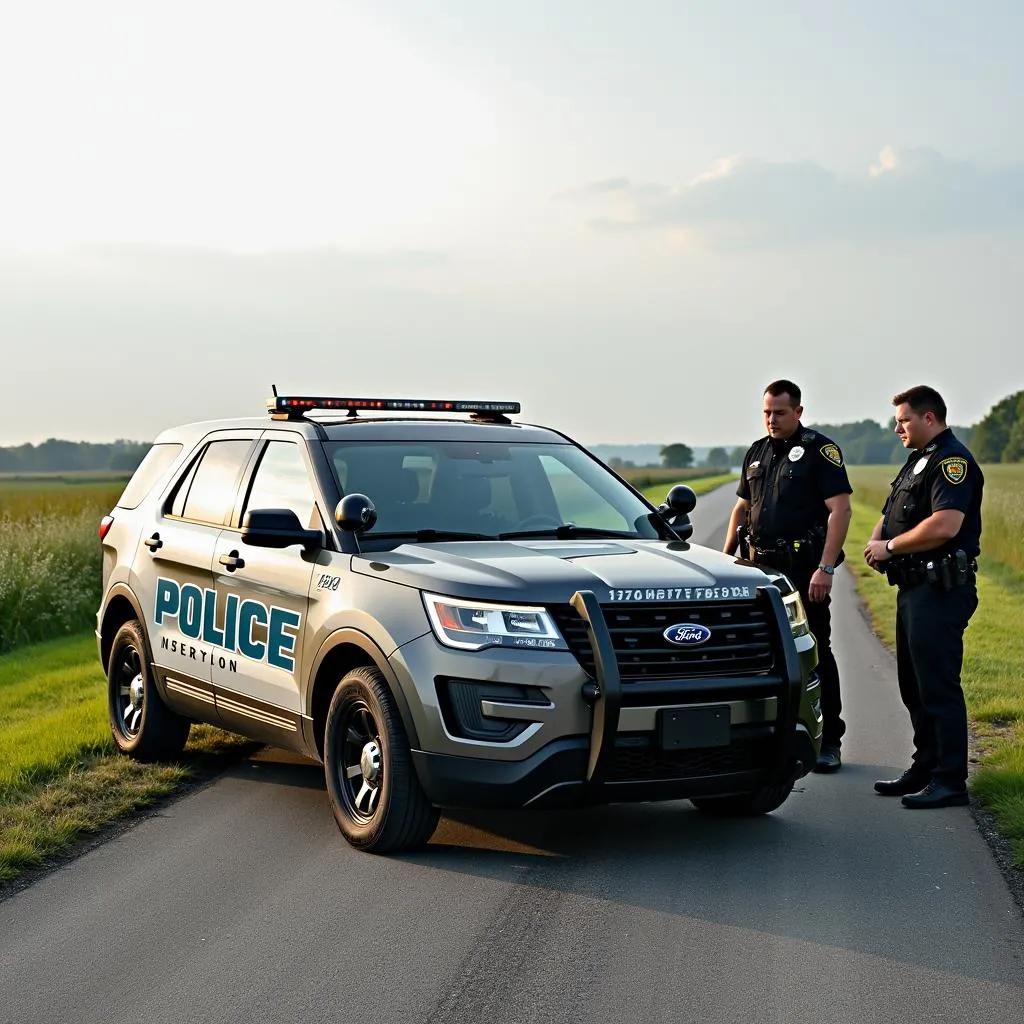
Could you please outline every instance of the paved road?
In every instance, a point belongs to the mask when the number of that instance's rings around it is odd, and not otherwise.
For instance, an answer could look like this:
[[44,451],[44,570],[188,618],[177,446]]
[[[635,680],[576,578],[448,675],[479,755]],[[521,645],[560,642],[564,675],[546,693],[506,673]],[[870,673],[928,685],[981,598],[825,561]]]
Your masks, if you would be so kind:
[[[710,822],[684,802],[600,808],[563,814],[445,817],[428,851],[388,860],[354,852],[343,843],[330,815],[319,768],[270,750],[0,904],[0,1020],[19,1024],[239,1022],[577,1022],[878,1022],[1014,1022],[1024,1019],[1024,923],[966,808],[914,813],[872,793],[871,781],[903,767],[910,737],[895,690],[893,660],[867,631],[843,571],[838,578],[836,646],[844,675],[849,727],[843,772],[831,777],[810,776],[779,812],[756,821]],[[703,498],[694,515],[695,538],[718,542],[733,500],[728,489]]]

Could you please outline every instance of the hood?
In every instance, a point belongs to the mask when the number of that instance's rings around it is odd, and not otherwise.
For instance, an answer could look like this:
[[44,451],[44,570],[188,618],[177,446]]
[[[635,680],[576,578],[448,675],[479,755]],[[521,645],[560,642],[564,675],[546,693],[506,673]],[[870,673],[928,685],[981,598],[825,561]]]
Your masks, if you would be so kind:
[[403,545],[389,552],[375,552],[353,557],[353,571],[443,595],[479,600],[528,604],[566,604],[577,590],[593,590],[601,603],[649,601],[672,602],[754,598],[756,587],[765,584],[767,576],[759,569],[713,549],[691,544],[653,540],[606,540],[594,541],[524,540],[418,544]]

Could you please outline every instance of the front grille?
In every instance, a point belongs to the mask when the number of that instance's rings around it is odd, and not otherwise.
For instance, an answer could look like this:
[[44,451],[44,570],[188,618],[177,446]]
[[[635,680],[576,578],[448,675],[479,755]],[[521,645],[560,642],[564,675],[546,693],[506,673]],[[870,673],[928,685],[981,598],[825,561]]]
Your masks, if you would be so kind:
[[757,737],[732,741],[728,746],[667,752],[658,748],[652,739],[640,745],[616,745],[607,781],[646,781],[662,779],[670,780],[764,769],[771,755],[771,737]]
[[[725,675],[752,675],[770,672],[775,661],[767,605],[746,600],[679,605],[623,604],[602,605],[602,610],[615,652],[620,677],[623,682]],[[590,676],[595,677],[594,657],[584,622],[571,606],[550,606],[550,611],[572,652]],[[662,634],[668,627],[679,623],[698,623],[712,631],[709,640],[698,646],[687,648],[670,644]]]

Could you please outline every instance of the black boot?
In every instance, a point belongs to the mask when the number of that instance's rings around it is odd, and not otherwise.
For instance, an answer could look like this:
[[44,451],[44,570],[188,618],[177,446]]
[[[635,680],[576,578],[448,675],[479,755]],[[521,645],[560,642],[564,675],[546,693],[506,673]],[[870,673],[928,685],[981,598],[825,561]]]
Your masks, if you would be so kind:
[[885,796],[902,796],[918,792],[928,785],[931,777],[929,772],[925,772],[915,768],[911,768],[904,772],[899,778],[891,780],[879,780],[874,783],[874,790],[878,793]]
[[962,788],[956,788],[932,781],[921,792],[904,795],[901,802],[904,807],[915,809],[926,809],[968,805],[969,799],[966,789]]
[[839,770],[841,766],[841,760],[840,751],[837,746],[823,746],[815,764],[813,771],[816,773],[833,773]]

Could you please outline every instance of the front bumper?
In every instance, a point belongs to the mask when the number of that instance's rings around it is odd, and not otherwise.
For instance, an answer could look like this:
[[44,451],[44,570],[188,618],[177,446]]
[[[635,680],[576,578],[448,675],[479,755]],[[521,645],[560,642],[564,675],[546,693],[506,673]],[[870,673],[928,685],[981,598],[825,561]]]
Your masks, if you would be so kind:
[[[573,687],[573,727],[553,736],[541,723],[522,735],[525,741],[516,752],[509,745],[477,743],[457,753],[449,749],[413,750],[413,761],[427,796],[435,805],[451,807],[515,807],[673,799],[743,793],[803,775],[813,768],[820,744],[819,685],[812,671],[816,658],[813,641],[801,651],[789,639],[789,627],[777,589],[765,586],[758,597],[768,608],[779,641],[775,671],[768,677],[715,679],[720,697],[695,701],[687,692],[697,680],[633,682],[623,686],[601,608],[592,592],[576,593],[572,604],[587,627],[597,678]],[[684,742],[677,749],[667,750],[658,729],[661,713],[728,706],[727,727],[715,746]],[[566,700],[571,692],[562,686],[559,696]]]

